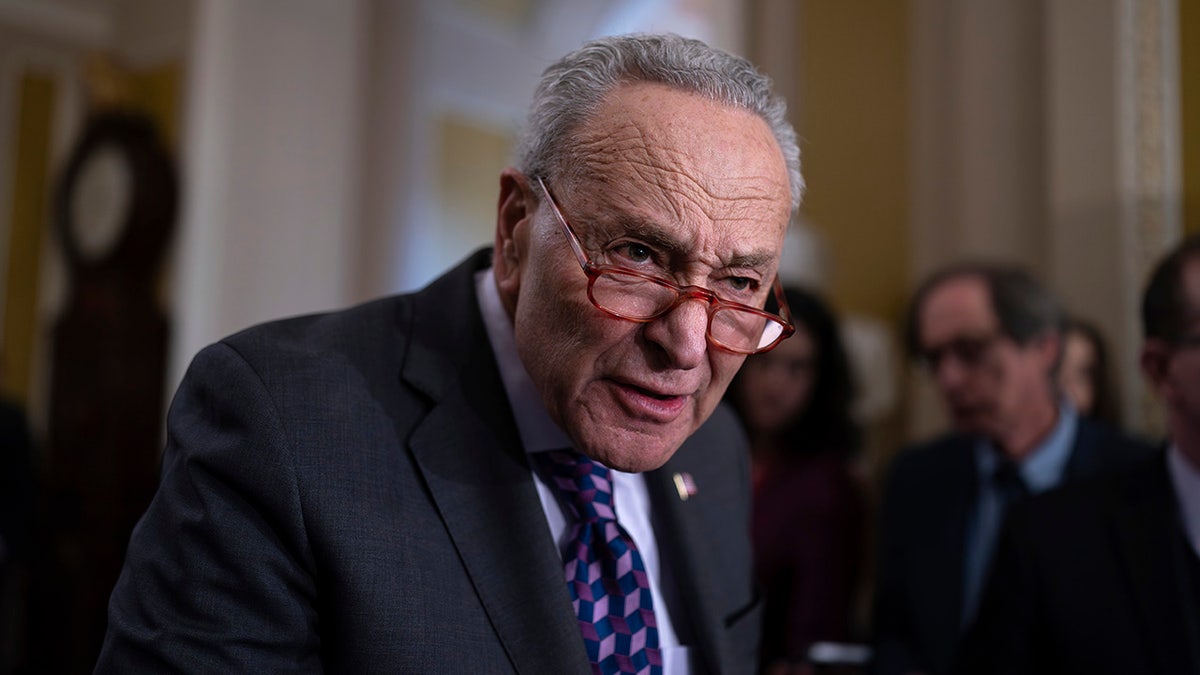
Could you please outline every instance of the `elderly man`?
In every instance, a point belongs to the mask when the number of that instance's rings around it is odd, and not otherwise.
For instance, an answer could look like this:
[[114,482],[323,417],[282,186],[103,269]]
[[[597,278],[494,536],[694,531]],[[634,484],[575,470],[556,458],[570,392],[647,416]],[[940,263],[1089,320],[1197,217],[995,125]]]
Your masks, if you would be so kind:
[[877,673],[948,672],[959,635],[972,618],[1006,507],[1011,501],[1119,465],[1149,450],[1115,430],[1081,418],[1056,392],[1053,376],[1060,352],[1062,314],[1055,299],[1022,270],[999,265],[962,264],[939,271],[919,288],[909,309],[909,351],[925,364],[943,397],[956,432],[901,453],[890,471],[880,516],[880,539],[874,619]]
[[199,354],[172,404],[162,486],[136,532],[110,606],[110,628],[98,669],[104,673],[170,670],[520,673],[753,672],[759,627],[748,545],[748,472],[744,441],[730,413],[717,404],[746,355],[767,350],[792,332],[785,305],[772,314],[761,309],[773,294],[785,229],[802,193],[797,144],[769,82],[744,60],[676,36],[638,36],[596,40],[548,68],[540,84],[518,151],[518,165],[501,173],[494,250],[480,251],[422,291],[335,313],[256,326]]
[[1200,237],[1193,237],[1167,256],[1154,271],[1144,295],[1142,309],[1144,340],[1140,361],[1146,379],[1165,405],[1169,438],[1166,449],[1104,480],[1068,488],[1015,507],[1004,533],[978,622],[965,642],[962,673],[1165,675],[1200,673]]

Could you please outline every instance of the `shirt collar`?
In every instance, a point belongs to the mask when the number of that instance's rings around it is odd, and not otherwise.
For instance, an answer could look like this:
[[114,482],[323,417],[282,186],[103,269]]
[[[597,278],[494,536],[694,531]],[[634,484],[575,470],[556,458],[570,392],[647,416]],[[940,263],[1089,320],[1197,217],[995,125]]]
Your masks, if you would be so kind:
[[525,449],[528,454],[571,447],[572,443],[564,432],[552,419],[543,404],[540,395],[521,361],[517,350],[512,322],[502,304],[494,279],[493,268],[489,268],[476,273],[475,280],[479,305],[491,346],[499,368],[501,377]]
[[1182,453],[1176,444],[1172,443],[1167,452],[1167,465],[1175,495],[1189,541],[1200,556],[1200,468],[1191,463]]
[[[1058,406],[1058,419],[1051,431],[1019,464],[1020,474],[1031,493],[1039,493],[1054,487],[1060,482],[1074,444],[1078,426],[1078,414],[1070,403],[1061,400]],[[1000,459],[1000,451],[989,439],[980,438],[975,447],[976,462],[979,478],[986,481],[993,474]]]

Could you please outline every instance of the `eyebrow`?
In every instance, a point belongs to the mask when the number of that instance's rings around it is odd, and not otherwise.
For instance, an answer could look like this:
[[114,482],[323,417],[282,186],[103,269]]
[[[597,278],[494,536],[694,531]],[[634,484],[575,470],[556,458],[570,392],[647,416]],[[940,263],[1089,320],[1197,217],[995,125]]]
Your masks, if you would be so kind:
[[[667,252],[673,259],[688,259],[691,253],[691,247],[670,234],[670,229],[652,222],[626,215],[618,215],[612,223],[627,234],[643,240],[648,244],[659,250]],[[734,268],[757,269],[769,266],[777,257],[769,251],[758,250],[745,253],[735,254],[722,261],[722,268]]]

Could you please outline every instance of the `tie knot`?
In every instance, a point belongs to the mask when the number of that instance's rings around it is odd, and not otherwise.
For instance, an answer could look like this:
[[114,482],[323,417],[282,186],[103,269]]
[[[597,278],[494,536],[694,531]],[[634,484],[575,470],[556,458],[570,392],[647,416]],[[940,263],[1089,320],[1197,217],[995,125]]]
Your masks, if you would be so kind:
[[563,498],[579,520],[590,522],[602,520],[615,520],[612,498],[611,471],[606,467],[576,452],[570,451],[553,451],[535,455],[543,469],[553,489]]

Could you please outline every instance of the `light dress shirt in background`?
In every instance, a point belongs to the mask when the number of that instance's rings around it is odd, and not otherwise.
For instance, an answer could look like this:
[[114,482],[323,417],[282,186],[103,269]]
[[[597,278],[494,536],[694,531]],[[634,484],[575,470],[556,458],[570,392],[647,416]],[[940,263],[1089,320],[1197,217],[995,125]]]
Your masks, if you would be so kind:
[[[526,454],[572,448],[572,443],[565,433],[549,416],[533,383],[519,358],[512,323],[503,307],[496,288],[492,268],[476,274],[477,295],[487,331]],[[670,609],[664,602],[664,583],[672,583],[673,579],[661,561],[651,521],[651,506],[643,475],[612,470],[614,507],[618,522],[632,538],[643,560],[649,581],[663,662],[663,675],[686,675],[690,672],[689,649],[681,645],[673,628]],[[571,524],[551,487],[544,482],[537,472],[532,472],[551,534],[561,553],[566,546]]]
[[1178,504],[1186,536],[1196,554],[1200,557],[1200,468],[1185,457],[1173,442],[1167,452],[1168,469]]

